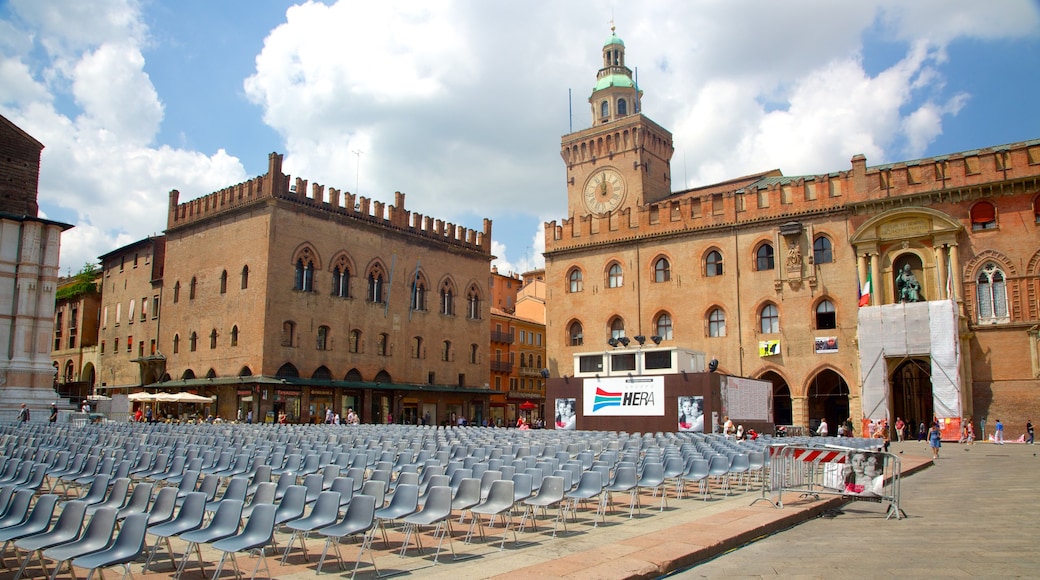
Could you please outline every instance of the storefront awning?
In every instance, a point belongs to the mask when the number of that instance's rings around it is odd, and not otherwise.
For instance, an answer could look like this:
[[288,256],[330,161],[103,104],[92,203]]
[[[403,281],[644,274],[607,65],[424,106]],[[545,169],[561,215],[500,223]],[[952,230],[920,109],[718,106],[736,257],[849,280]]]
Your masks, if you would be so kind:
[[266,385],[278,387],[310,387],[340,389],[398,390],[422,392],[451,393],[462,393],[478,395],[486,395],[494,392],[490,388],[462,387],[447,385],[407,384],[401,383],[382,383],[359,381],[347,381],[312,379],[297,377],[238,376],[232,377],[197,378],[173,380],[145,385],[145,389],[193,389],[226,385],[244,386],[249,385]]

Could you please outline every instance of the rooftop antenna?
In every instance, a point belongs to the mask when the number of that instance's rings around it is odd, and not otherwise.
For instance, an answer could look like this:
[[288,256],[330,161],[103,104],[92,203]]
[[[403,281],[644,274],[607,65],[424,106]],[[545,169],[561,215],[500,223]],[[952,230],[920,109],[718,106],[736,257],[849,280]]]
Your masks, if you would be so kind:
[[360,194],[359,187],[360,165],[360,158],[364,151],[358,150],[353,150],[352,153],[356,155],[357,159],[356,164],[356,181],[355,194],[358,195]]

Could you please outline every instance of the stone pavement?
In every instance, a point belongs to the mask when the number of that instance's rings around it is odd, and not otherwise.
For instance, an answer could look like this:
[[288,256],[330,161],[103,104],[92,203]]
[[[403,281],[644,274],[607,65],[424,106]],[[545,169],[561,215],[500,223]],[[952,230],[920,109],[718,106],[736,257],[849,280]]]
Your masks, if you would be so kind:
[[[576,579],[656,578],[699,562],[709,561],[682,573],[680,577],[729,576],[752,576],[800,573],[796,558],[786,558],[787,565],[765,564],[758,558],[729,564],[731,558],[741,558],[762,546],[779,545],[769,557],[797,546],[803,555],[820,561],[807,571],[806,577],[820,576],[852,557],[854,575],[864,575],[870,564],[893,560],[875,548],[878,536],[897,553],[901,547],[920,545],[906,561],[916,563],[910,570],[949,573],[949,569],[923,559],[927,542],[947,541],[948,532],[932,528],[926,501],[934,494],[944,494],[947,486],[963,488],[965,497],[938,502],[937,511],[949,510],[952,514],[937,527],[946,529],[961,521],[953,507],[974,505],[971,487],[980,488],[979,478],[992,486],[998,480],[986,470],[997,462],[1002,468],[1014,465],[1017,473],[1020,462],[1008,457],[1032,458],[1032,448],[1020,445],[992,446],[980,443],[968,454],[949,444],[938,467],[903,481],[903,507],[910,519],[885,521],[885,504],[850,504],[841,517],[823,520],[820,516],[842,505],[842,498],[802,499],[784,494],[784,509],[776,509],[766,502],[751,503],[761,492],[738,489],[729,497],[718,495],[706,502],[695,496],[677,500],[669,487],[668,506],[660,512],[660,498],[642,494],[642,512],[629,520],[627,508],[628,494],[615,494],[616,511],[597,526],[583,509],[568,526],[568,532],[552,539],[550,522],[540,522],[538,533],[529,528],[518,536],[523,547],[514,546],[512,533],[500,552],[501,528],[491,528],[487,542],[461,543],[467,526],[455,525],[455,551],[472,558],[455,561],[447,544],[437,565],[433,566],[430,534],[422,535],[427,552],[421,557],[413,547],[403,559],[397,555],[403,536],[391,531],[389,550],[377,539],[375,558],[382,574],[397,572],[424,578],[486,578],[555,577]],[[313,578],[323,539],[313,538],[307,542],[310,557],[306,562],[298,548],[294,549],[287,565],[279,565],[279,558],[268,555],[271,577],[285,579]],[[816,541],[792,543],[785,539],[796,535],[801,541],[805,527],[858,522],[837,545],[850,548],[834,550],[838,558],[823,558],[834,545],[824,528]],[[932,465],[925,444],[907,443],[902,465],[904,472]],[[134,566],[134,574],[147,580],[170,577],[172,568],[168,559],[153,566],[157,572],[140,575],[140,564]],[[978,464],[978,477],[971,475],[972,486],[960,484],[949,472]],[[888,542],[887,535],[915,526],[922,529],[912,541]],[[323,574],[348,578],[351,571],[341,572],[333,556],[325,563]],[[994,531],[1003,523],[995,520],[987,524],[971,523],[976,535]],[[340,549],[352,569],[358,545],[345,542]],[[203,548],[207,574],[211,577],[218,554]],[[376,577],[366,554],[356,578]],[[920,494],[916,479],[937,474],[941,476]],[[1031,480],[1023,475],[1012,487],[1024,495]],[[197,580],[204,578],[196,566],[185,571],[184,579]],[[240,556],[244,574],[249,575],[256,560]],[[1006,555],[1008,551],[1001,534],[991,541]],[[220,578],[235,577],[229,562]],[[173,549],[179,556],[185,545],[174,539]],[[289,535],[278,533],[279,546],[284,548]],[[1020,546],[1029,541],[1023,532],[1015,545]],[[870,561],[856,559],[862,552],[870,555]],[[8,580],[13,575],[0,572],[0,580]],[[965,455],[947,459],[954,451]],[[41,577],[38,565],[31,575]],[[806,519],[811,522],[789,530]],[[1013,570],[1006,564],[996,570]],[[968,537],[957,537],[960,546]],[[1000,483],[1001,492],[1009,485]]]
[[[909,517],[899,521],[884,519],[884,508],[872,503],[849,503],[834,517],[817,518],[671,576],[675,579],[718,578],[736,579],[773,577],[814,578],[862,578],[866,577],[941,578],[970,577],[974,578],[1040,577],[1040,552],[1037,548],[1037,526],[1040,521],[1040,504],[1036,495],[1040,468],[1039,447],[1022,444],[995,445],[981,442],[970,447],[945,442],[934,466],[902,481],[901,506]],[[909,458],[931,458],[926,443],[908,442],[891,446],[894,453],[902,452],[905,467]]]

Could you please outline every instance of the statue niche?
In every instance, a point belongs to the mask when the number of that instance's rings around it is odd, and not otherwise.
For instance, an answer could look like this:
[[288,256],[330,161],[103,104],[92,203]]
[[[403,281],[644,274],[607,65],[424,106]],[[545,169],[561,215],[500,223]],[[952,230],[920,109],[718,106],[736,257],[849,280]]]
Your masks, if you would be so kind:
[[924,301],[921,285],[911,269],[910,264],[904,264],[903,268],[897,271],[895,282],[897,293],[898,302],[905,303],[919,302]]

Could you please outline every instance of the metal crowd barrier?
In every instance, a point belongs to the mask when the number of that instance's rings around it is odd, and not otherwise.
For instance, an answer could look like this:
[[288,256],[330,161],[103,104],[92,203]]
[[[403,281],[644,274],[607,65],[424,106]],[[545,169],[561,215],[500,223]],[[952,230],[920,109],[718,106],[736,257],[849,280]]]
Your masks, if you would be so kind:
[[888,502],[886,520],[894,516],[899,520],[907,514],[899,507],[901,476],[901,464],[897,455],[880,451],[875,447],[870,448],[833,445],[797,445],[775,444],[769,447],[770,465],[768,477],[763,480],[762,495],[751,503],[765,500],[778,509],[783,508],[783,493],[798,493],[801,498],[812,496],[817,499],[822,495],[837,495],[852,501]]

